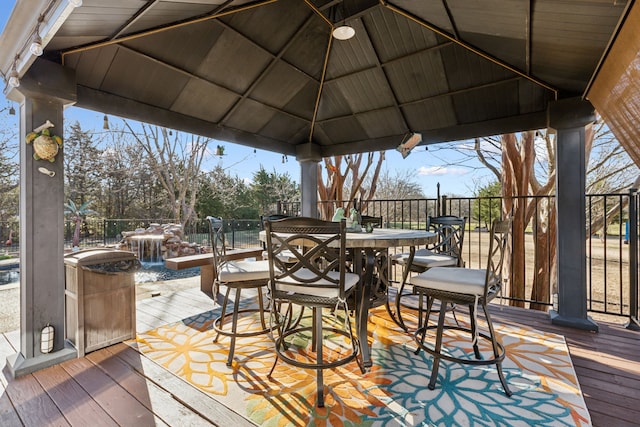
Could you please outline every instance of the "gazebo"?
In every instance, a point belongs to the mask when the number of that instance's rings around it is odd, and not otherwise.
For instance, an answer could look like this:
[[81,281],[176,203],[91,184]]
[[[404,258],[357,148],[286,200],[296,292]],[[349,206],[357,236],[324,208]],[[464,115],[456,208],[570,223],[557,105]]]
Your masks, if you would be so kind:
[[21,351],[7,361],[13,375],[19,376],[76,356],[75,349],[65,346],[62,334],[56,334],[53,353],[40,352],[40,330],[48,324],[64,329],[63,201],[63,153],[45,166],[56,175],[38,173],[40,162],[32,157],[32,146],[24,143],[26,134],[48,120],[62,130],[65,107],[71,105],[293,156],[301,163],[302,215],[313,215],[317,199],[317,162],[326,156],[391,149],[410,138],[428,144],[549,127],[557,132],[557,200],[559,239],[559,308],[550,321],[563,325],[596,331],[598,326],[587,317],[585,265],[585,127],[594,122],[596,107],[636,162],[640,162],[635,119],[638,115],[637,87],[640,8],[633,0],[606,1],[456,0],[420,1],[396,0],[123,0],[107,2],[95,0],[20,0],[0,38],[0,70],[6,83],[5,94],[20,105],[21,297]]

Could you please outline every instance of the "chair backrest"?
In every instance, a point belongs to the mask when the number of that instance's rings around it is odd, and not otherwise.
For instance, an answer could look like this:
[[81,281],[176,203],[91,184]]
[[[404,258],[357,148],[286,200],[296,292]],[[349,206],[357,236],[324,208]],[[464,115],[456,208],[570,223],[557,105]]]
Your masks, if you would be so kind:
[[374,227],[382,227],[382,216],[374,216],[362,215],[361,218],[362,218],[361,225],[363,226],[367,226],[365,225],[370,224]]
[[268,215],[260,216],[260,224],[261,230],[265,230],[265,222],[268,221],[273,221],[292,217],[290,215],[280,214],[270,214],[272,215]]
[[512,221],[510,217],[503,220],[494,219],[490,232],[490,238],[489,251],[486,271],[484,296],[486,298],[498,293],[502,286],[502,272],[505,259],[506,248],[510,234]]
[[[283,214],[273,214],[269,215],[261,215],[260,218],[260,229],[261,231],[266,229],[265,226],[265,222],[268,221],[273,221],[288,218],[292,217],[291,216]],[[264,250],[266,250],[267,245],[265,241],[262,244]]]
[[427,231],[434,231],[438,236],[438,241],[428,247],[431,251],[457,258],[459,267],[464,265],[462,256],[466,222],[466,217],[460,217],[449,215],[443,216],[427,217]]
[[218,278],[218,272],[226,261],[226,245],[224,231],[224,224],[223,219],[211,216],[207,216],[206,218],[209,224],[209,234],[212,247],[213,255],[214,277]]
[[[338,289],[339,298],[344,299],[345,295],[344,284],[346,268],[346,221],[334,222],[305,217],[294,217],[273,221],[265,221],[268,255],[270,270],[270,284],[273,293],[279,285],[285,285],[290,288],[292,284],[299,285],[301,294],[305,294],[305,289],[312,288],[334,288]],[[288,253],[286,257],[279,256],[285,252]],[[339,271],[339,275],[334,274]]]

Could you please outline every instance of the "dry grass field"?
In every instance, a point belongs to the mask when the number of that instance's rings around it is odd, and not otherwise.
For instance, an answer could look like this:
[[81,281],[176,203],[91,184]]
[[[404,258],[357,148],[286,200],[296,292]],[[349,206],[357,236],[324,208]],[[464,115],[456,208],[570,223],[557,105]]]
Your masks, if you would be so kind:
[[[595,237],[587,241],[586,247],[587,259],[587,279],[588,311],[595,311],[591,316],[618,323],[625,323],[629,308],[629,247],[623,242],[622,238],[610,237],[605,240]],[[474,268],[484,268],[488,251],[489,239],[489,232],[470,231],[465,234],[464,252],[463,256],[467,267]],[[528,235],[525,241],[526,295],[530,296],[533,283],[534,264],[535,254],[532,235]],[[392,273],[394,280],[401,280],[401,270],[397,267]],[[606,315],[600,313],[610,313],[614,316]],[[509,295],[507,290],[504,295]]]

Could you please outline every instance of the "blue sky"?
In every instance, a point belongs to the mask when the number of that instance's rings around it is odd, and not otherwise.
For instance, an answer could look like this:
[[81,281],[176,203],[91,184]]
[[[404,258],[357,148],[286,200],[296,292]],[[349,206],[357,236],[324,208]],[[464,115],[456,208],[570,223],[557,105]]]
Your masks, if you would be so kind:
[[[400,153],[394,150],[387,151],[383,168],[393,176],[397,173],[410,176],[423,188],[426,197],[436,196],[436,187],[439,182],[441,194],[451,194],[471,196],[476,187],[490,183],[491,177],[488,171],[480,168],[478,161],[470,161],[453,149],[445,148],[456,146],[455,142],[432,147],[427,152],[424,147],[416,147],[407,158],[403,159]],[[268,171],[276,171],[280,173],[288,173],[293,180],[299,182],[300,172],[298,162],[290,156],[285,163],[281,154],[259,150],[255,154],[253,148],[230,143],[214,141],[211,145],[213,151],[217,144],[225,145],[225,156],[221,158],[211,155],[205,163],[204,168],[210,169],[219,163],[232,175],[249,181],[261,165]],[[71,107],[65,110],[65,126],[78,120],[83,129],[101,131],[104,113]],[[15,0],[0,0],[0,25],[3,30],[14,5]],[[109,116],[111,126],[122,126],[121,118]]]

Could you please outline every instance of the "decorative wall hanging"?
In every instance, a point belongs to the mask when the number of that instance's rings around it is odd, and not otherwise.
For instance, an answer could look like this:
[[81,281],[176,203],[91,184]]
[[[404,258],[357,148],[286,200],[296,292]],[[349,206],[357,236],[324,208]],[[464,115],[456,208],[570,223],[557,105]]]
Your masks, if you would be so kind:
[[26,142],[28,144],[33,142],[34,152],[33,156],[35,160],[47,160],[50,162],[55,162],[55,157],[63,143],[63,141],[61,137],[57,135],[52,135],[49,129],[55,126],[48,120],[43,124],[36,128],[25,136]]

